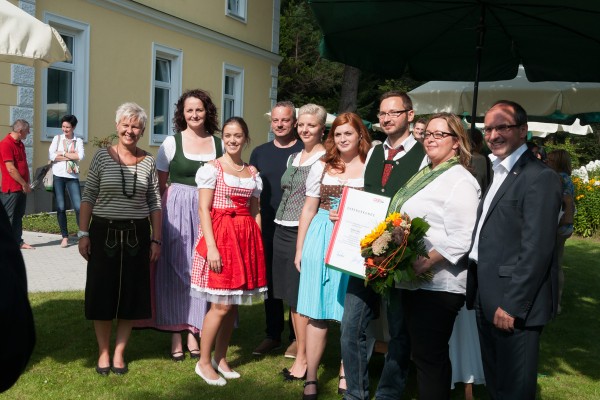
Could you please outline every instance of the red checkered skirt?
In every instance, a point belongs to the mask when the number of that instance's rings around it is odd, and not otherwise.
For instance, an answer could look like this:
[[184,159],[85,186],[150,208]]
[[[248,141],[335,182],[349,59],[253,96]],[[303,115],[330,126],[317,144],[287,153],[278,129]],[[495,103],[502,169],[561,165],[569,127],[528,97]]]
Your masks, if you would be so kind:
[[191,278],[192,294],[203,297],[212,302],[238,304],[252,302],[251,298],[263,294],[267,290],[266,271],[262,239],[260,230],[255,220],[250,214],[249,203],[253,190],[249,189],[229,186],[224,183],[221,166],[216,163],[219,173],[216,184],[211,215],[214,236],[222,261],[222,269],[220,273],[216,273],[210,270],[206,257],[206,244],[201,228],[194,249]]

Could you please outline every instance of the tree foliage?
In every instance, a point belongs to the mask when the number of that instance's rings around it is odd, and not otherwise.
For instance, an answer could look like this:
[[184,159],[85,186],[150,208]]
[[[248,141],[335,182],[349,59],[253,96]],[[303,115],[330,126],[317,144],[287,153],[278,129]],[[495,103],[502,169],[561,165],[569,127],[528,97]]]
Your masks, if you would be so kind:
[[284,58],[279,66],[278,99],[283,100],[291,100],[298,106],[308,103],[314,103],[322,105],[329,111],[337,109],[342,80],[344,65],[321,58],[318,47],[321,35],[319,28],[306,1],[300,0],[289,0],[282,2],[280,25],[280,55]]
[[[279,66],[278,99],[283,100],[291,100],[298,106],[311,102],[322,105],[330,112],[338,111],[340,107],[347,109],[346,102],[340,105],[342,84],[344,77],[344,65],[336,62],[332,62],[322,58],[319,53],[319,45],[322,34],[306,0],[284,0],[281,7],[280,32],[280,54],[283,59]],[[388,90],[398,90],[409,91],[422,83],[404,77],[397,79],[388,79],[377,74],[361,71],[356,98],[356,112],[364,119],[375,122],[379,104],[379,95]]]

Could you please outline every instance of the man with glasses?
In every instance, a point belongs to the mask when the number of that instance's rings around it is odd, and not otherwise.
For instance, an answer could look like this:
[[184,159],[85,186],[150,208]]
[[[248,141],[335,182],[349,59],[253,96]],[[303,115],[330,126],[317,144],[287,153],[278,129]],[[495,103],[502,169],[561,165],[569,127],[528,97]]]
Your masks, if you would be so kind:
[[[378,116],[382,130],[387,136],[385,142],[372,148],[367,157],[364,179],[364,187],[367,192],[393,196],[399,188],[423,166],[426,158],[423,147],[410,133],[409,126],[414,117],[411,100],[406,93],[397,91],[385,92],[381,97]],[[371,320],[378,317],[381,298],[369,287],[365,287],[363,278],[350,277],[344,307],[344,312],[341,327],[341,348],[347,387],[344,399],[369,399],[368,356],[366,329]],[[402,396],[408,371],[409,357],[409,344],[402,309],[400,289],[392,289],[387,306],[387,313],[390,338],[384,366],[376,393],[376,399],[398,399]]]
[[467,307],[476,309],[486,386],[492,399],[532,399],[536,397],[537,368],[540,336],[543,326],[557,313],[558,269],[554,246],[561,200],[561,184],[557,174],[540,161],[527,149],[526,138],[528,129],[526,112],[520,105],[511,101],[502,100],[494,104],[484,117],[485,140],[496,159],[493,163],[493,179],[478,209],[478,219],[474,233],[467,280]]

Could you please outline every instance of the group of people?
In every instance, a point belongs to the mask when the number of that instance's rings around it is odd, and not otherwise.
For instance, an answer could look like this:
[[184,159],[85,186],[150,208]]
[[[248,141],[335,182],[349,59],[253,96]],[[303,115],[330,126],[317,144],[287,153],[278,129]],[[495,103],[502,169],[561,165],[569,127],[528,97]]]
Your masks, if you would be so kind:
[[[238,321],[238,306],[265,299],[266,338],[253,352],[258,355],[279,348],[284,327],[284,303],[290,307],[290,344],[285,355],[296,360],[281,372],[285,381],[304,380],[303,399],[318,398],[318,367],[326,346],[327,330],[331,320],[342,324],[339,392],[346,399],[369,399],[369,324],[386,312],[389,341],[375,397],[395,400],[402,397],[411,358],[416,367],[419,396],[424,399],[449,399],[454,365],[472,351],[481,356],[487,389],[493,399],[530,399],[535,397],[539,340],[544,325],[558,312],[558,254],[572,225],[573,205],[569,203],[568,170],[560,177],[526,149],[527,116],[520,104],[499,100],[485,115],[484,138],[493,155],[493,161],[476,162],[473,150],[477,144],[456,115],[442,112],[415,123],[414,137],[409,130],[415,114],[408,94],[394,90],[381,95],[378,116],[386,140],[374,146],[361,118],[352,112],[339,114],[326,134],[324,107],[306,103],[297,111],[291,102],[278,102],[271,111],[271,128],[275,139],[254,149],[248,165],[241,155],[250,140],[248,127],[242,117],[229,118],[219,130],[216,107],[207,92],[198,89],[186,91],[177,102],[174,120],[176,134],[165,139],[156,158],[137,146],[147,124],[147,113],[135,103],[122,104],[116,111],[117,144],[99,150],[92,159],[79,208],[79,252],[88,261],[85,300],[85,318],[93,320],[99,351],[96,370],[100,375],[128,373],[124,352],[132,329],[150,327],[171,333],[171,359],[181,361],[188,355],[198,360],[194,370],[207,384],[221,386],[241,376],[227,362],[228,345]],[[430,272],[432,280],[398,284],[384,300],[361,280],[325,266],[324,258],[336,223],[341,194],[345,186],[391,197],[388,213],[399,212],[426,219],[430,227],[424,240],[428,256],[417,258],[412,267],[417,275]],[[72,132],[78,120],[69,115],[62,120],[63,133],[50,146],[56,190],[68,189],[72,200],[78,193],[76,162],[84,156]],[[564,154],[549,154],[550,165],[565,168]],[[112,322],[117,320],[114,350],[110,353]],[[29,183],[24,178],[15,192],[25,194]],[[460,337],[466,334],[479,338],[480,346]],[[12,131],[21,132],[29,127],[16,124]],[[66,223],[63,207],[58,224]],[[15,166],[5,161],[3,171]],[[11,146],[19,148],[11,135]]]

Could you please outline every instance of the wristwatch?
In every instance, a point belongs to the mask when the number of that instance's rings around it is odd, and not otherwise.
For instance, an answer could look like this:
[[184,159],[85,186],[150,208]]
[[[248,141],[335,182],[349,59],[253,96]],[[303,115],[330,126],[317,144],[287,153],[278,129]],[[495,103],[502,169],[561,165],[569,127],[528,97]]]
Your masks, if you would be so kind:
[[78,230],[80,231],[77,232],[77,236],[79,240],[80,239],[83,237],[89,237],[89,232],[85,231]]

